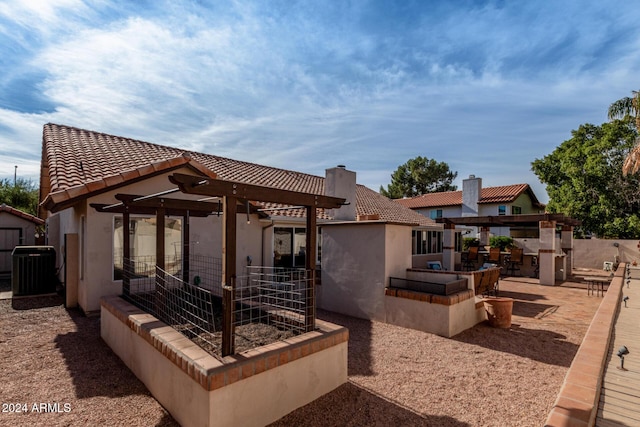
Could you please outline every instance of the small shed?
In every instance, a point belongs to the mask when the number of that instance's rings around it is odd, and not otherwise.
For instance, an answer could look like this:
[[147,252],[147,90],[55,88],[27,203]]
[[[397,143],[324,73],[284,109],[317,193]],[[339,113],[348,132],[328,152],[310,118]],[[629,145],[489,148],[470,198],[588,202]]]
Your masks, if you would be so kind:
[[0,274],[9,274],[11,271],[11,253],[16,246],[27,245],[35,245],[37,242],[36,234],[40,234],[38,228],[44,226],[44,220],[25,212],[4,204],[0,205]]

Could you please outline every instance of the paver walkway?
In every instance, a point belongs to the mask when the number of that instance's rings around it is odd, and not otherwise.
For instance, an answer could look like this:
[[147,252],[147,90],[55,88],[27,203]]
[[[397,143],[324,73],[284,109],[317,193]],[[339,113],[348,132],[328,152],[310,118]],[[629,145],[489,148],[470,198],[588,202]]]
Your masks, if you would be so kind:
[[[596,421],[596,426],[606,427],[621,426],[640,426],[640,279],[630,279],[628,285],[626,277],[623,287],[623,297],[628,295],[627,308],[622,301],[615,324],[604,373],[599,404]],[[625,356],[624,365],[624,370],[620,369],[621,361],[617,354],[622,345],[628,348],[629,354]]]

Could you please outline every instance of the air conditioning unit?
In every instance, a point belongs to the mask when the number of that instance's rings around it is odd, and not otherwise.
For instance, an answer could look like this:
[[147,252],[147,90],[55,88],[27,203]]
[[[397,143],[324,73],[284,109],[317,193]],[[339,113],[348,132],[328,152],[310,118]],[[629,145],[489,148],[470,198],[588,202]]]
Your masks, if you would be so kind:
[[13,296],[38,295],[51,293],[55,293],[58,280],[56,276],[56,270],[55,266],[56,260],[55,248],[51,246],[16,246],[12,253],[12,286]]

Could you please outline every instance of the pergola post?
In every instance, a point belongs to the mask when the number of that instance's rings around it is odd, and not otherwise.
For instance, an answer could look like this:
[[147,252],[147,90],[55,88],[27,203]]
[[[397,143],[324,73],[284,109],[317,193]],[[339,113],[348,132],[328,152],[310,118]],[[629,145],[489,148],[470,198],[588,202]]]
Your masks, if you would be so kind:
[[132,272],[132,265],[130,250],[131,247],[130,242],[130,215],[127,209],[123,214],[123,283],[123,295],[127,297],[130,295],[130,276]]
[[450,223],[444,223],[443,242],[443,269],[449,271],[455,270],[455,225]]
[[156,266],[163,270],[166,270],[165,261],[165,208],[158,208],[156,211]]
[[556,252],[555,247],[556,241],[555,237],[556,231],[556,221],[540,221],[539,226],[540,235],[539,242],[540,240],[539,259],[539,282],[543,285],[555,285],[555,260]]
[[222,257],[223,319],[222,320],[222,357],[232,355],[235,349],[234,342],[234,302],[236,271],[236,238],[237,216],[237,198],[230,196],[224,196],[223,201],[224,209]]
[[190,268],[190,240],[189,242],[190,234],[190,214],[188,209],[183,217],[183,234],[182,241],[183,239],[182,260],[183,278],[183,282],[189,284]]
[[316,226],[316,210],[315,206],[308,206],[306,209],[306,249],[305,266],[308,275],[307,282],[305,313],[305,331],[308,332],[315,330],[315,280],[317,235]]

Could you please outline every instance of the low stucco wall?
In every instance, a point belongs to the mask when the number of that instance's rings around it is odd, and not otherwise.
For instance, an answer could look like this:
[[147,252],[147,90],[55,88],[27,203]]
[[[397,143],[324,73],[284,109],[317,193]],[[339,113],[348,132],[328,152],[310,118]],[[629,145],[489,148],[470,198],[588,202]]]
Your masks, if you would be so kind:
[[434,295],[406,290],[387,289],[385,298],[386,314],[386,322],[399,326],[414,329],[447,337],[452,337],[486,319],[482,304],[478,305],[472,289],[449,296]]
[[347,381],[347,356],[348,332],[346,328],[317,320],[318,330],[219,360],[204,351],[177,331],[118,297],[108,297],[101,300],[101,336],[112,349],[181,425],[190,426],[264,426],[331,391]]
[[479,321],[479,315],[476,311],[476,301],[471,290],[446,297],[445,296],[424,294],[424,298],[419,297],[417,292],[399,290],[394,294],[387,292],[385,299],[385,304],[387,308],[387,323],[430,333],[449,338],[476,325]]

